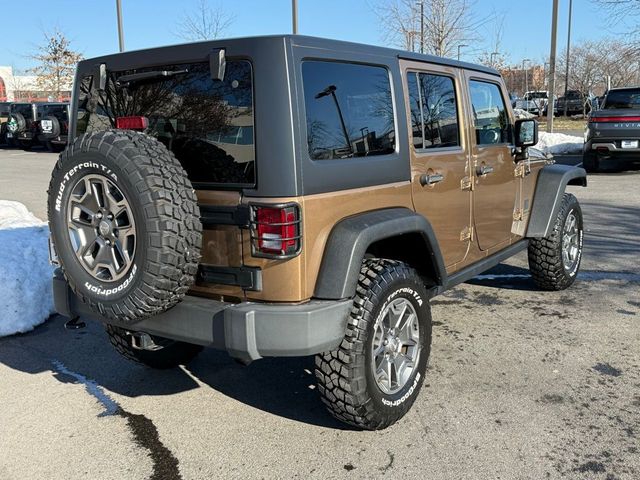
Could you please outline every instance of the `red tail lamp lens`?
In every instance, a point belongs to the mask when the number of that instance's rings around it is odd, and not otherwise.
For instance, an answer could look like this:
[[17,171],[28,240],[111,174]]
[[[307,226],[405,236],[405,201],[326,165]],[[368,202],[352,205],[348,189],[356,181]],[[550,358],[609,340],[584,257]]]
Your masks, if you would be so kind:
[[149,122],[147,117],[141,116],[130,116],[126,117],[116,117],[116,129],[133,130],[145,130],[148,126]]
[[254,232],[253,241],[254,253],[264,256],[278,257],[283,256],[293,256],[297,254],[300,246],[299,221],[299,211],[297,206],[286,206],[281,208],[264,206],[254,206]]

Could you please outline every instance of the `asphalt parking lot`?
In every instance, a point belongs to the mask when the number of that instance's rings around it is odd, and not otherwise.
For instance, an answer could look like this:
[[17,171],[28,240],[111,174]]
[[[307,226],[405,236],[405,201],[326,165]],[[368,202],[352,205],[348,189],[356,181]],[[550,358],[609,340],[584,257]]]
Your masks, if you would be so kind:
[[[524,254],[433,300],[434,337],[428,377],[412,411],[396,425],[382,432],[351,431],[327,415],[315,392],[311,358],[267,359],[243,367],[216,351],[205,351],[187,368],[156,372],[127,362],[115,353],[100,325],[90,324],[84,330],[66,331],[63,318],[55,317],[31,333],[0,339],[0,479],[98,479],[303,478],[556,479],[640,479],[640,194],[640,171],[589,176],[589,188],[571,187],[582,203],[585,219],[585,252],[579,281],[565,292],[537,292],[527,272]],[[40,218],[46,217],[46,190],[56,154],[0,149],[0,198],[22,201]],[[578,164],[579,156],[562,160]]]

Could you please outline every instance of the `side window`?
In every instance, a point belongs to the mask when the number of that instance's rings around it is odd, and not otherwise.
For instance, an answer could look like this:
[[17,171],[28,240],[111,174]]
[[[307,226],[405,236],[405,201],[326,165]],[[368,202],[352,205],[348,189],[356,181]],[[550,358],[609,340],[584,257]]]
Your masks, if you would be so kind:
[[374,66],[324,61],[303,61],[302,69],[306,115],[308,150],[312,160],[338,159],[392,153],[395,148],[395,133],[394,114],[389,75],[386,68]]
[[420,149],[425,149],[460,146],[458,114],[457,110],[454,79],[446,76],[413,72],[408,72],[408,86],[410,105],[413,143],[414,147]]
[[505,104],[498,85],[487,82],[472,80],[470,82],[470,92],[473,111],[474,123],[477,145],[488,145],[506,143],[512,143],[512,130]]

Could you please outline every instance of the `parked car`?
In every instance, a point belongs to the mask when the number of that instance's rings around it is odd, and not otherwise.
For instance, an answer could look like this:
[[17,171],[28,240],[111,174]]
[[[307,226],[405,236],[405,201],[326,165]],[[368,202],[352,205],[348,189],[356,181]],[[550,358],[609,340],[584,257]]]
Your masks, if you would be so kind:
[[557,115],[572,115],[585,113],[589,113],[594,109],[598,109],[598,101],[596,96],[592,92],[585,93],[578,90],[568,90],[566,96],[559,97],[557,104]]
[[542,290],[562,290],[574,283],[582,257],[583,221],[578,199],[564,190],[568,183],[586,186],[585,171],[527,155],[537,142],[537,121],[530,119],[515,120],[503,80],[495,69],[411,52],[301,36],[281,35],[204,42],[110,55],[79,62],[71,107],[70,142],[52,172],[48,201],[52,260],[58,265],[52,282],[56,309],[62,315],[102,322],[115,349],[129,359],[154,368],[170,368],[191,361],[203,347],[221,348],[244,364],[269,356],[316,355],[315,372],[320,396],[333,416],[360,429],[383,429],[403,417],[415,400],[426,377],[432,337],[429,299],[527,249],[532,279]]
[[592,111],[589,117],[583,156],[583,164],[586,171],[591,172],[627,168],[640,164],[640,87],[612,88],[606,94],[600,109]]
[[0,144],[6,144],[6,140],[7,122],[9,118],[10,112],[10,108],[11,102],[0,102]]
[[47,147],[48,151],[59,152],[63,150],[67,144],[69,121],[69,103],[44,103],[37,105],[36,110],[38,136],[37,137],[38,141]]
[[516,100],[515,108],[519,108],[528,112],[540,115],[544,113],[549,101],[548,91],[527,91],[521,99]]
[[37,141],[36,106],[34,103],[22,102],[11,103],[10,106],[6,137],[9,146],[19,146],[25,149],[30,149]]

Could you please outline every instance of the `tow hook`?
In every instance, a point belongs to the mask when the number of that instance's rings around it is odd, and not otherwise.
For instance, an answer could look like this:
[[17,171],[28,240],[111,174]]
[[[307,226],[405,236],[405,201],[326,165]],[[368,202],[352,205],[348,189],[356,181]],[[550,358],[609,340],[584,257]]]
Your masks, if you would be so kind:
[[134,349],[138,350],[155,351],[160,350],[164,346],[156,344],[150,335],[144,332],[128,332],[131,338],[131,345]]
[[64,325],[65,329],[70,330],[76,330],[81,329],[86,327],[86,323],[82,321],[80,321],[79,317],[75,317],[67,321]]

